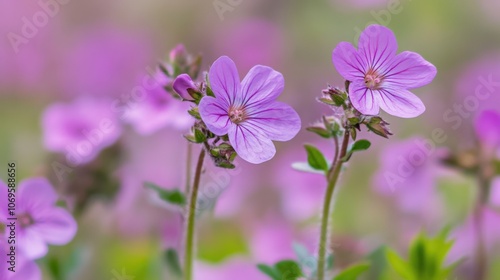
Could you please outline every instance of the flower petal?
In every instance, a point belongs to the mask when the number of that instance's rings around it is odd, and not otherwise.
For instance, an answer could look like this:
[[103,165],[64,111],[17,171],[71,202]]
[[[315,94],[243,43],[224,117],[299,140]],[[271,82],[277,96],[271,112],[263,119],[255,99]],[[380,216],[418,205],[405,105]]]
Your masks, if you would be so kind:
[[20,213],[27,212],[31,213],[35,212],[40,211],[55,204],[58,198],[58,196],[54,189],[48,180],[44,178],[33,178],[24,180],[19,184],[19,188],[17,196],[17,212]]
[[277,98],[283,90],[284,86],[284,79],[282,74],[267,66],[257,65],[250,70],[241,83],[241,97],[242,104],[250,105],[264,101],[271,101]]
[[202,119],[205,123],[210,131],[217,135],[221,136],[227,134],[228,130],[232,123],[229,118],[228,113],[228,104],[224,101],[218,98],[214,98],[209,96],[205,96],[207,97],[202,98],[199,105],[199,112]]
[[368,70],[368,66],[364,59],[361,58],[356,50],[351,43],[345,42],[340,42],[337,46],[333,51],[332,56],[332,60],[335,67],[342,77],[350,81],[355,81],[358,79],[364,79],[365,74]]
[[42,257],[46,255],[48,251],[48,247],[40,235],[30,227],[29,227],[24,230],[17,230],[17,242],[18,246],[23,252],[26,257],[30,259],[37,259]]
[[32,228],[46,243],[56,245],[65,245],[71,241],[77,232],[77,225],[74,219],[65,209],[54,207],[53,208],[31,214],[34,221]]
[[350,84],[349,91],[349,97],[352,104],[358,111],[365,115],[377,115],[379,112],[379,106],[377,102],[377,98],[376,95],[378,94],[376,90],[372,90],[366,87],[363,82],[356,82]]
[[436,67],[418,54],[413,52],[405,51],[394,57],[383,75],[384,76],[384,83],[392,87],[399,87],[408,89],[417,88],[429,84],[434,78],[437,72]]
[[209,79],[211,88],[214,93],[216,98],[224,100],[228,104],[233,104],[235,98],[239,92],[240,88],[240,81],[238,72],[235,64],[230,58],[226,56],[222,56],[215,61],[210,68],[209,73]]
[[389,28],[379,25],[370,25],[361,33],[358,44],[359,54],[370,67],[371,69],[378,70],[383,70],[383,66],[390,62],[390,61],[396,54],[398,46],[396,38],[393,32]]
[[409,91],[404,89],[396,88],[385,88],[378,91],[379,95],[374,95],[377,97],[380,108],[386,112],[394,116],[405,118],[412,118],[417,116],[421,114],[425,111],[425,106],[421,100],[415,95]]
[[172,86],[175,91],[176,92],[183,98],[181,99],[190,100],[194,100],[191,96],[188,91],[189,89],[196,90],[196,86],[191,78],[188,74],[181,74],[175,79]]
[[299,131],[301,127],[301,121],[299,116],[295,110],[290,106],[281,102],[272,102],[266,106],[260,107],[253,110],[249,110],[249,118],[244,125],[254,129],[263,131],[271,140],[282,141],[287,141],[292,139]]
[[230,142],[239,156],[244,160],[254,164],[258,164],[270,160],[275,155],[276,151],[274,145],[267,135],[255,128],[250,126],[246,126],[243,122],[243,124],[231,126],[228,133]]

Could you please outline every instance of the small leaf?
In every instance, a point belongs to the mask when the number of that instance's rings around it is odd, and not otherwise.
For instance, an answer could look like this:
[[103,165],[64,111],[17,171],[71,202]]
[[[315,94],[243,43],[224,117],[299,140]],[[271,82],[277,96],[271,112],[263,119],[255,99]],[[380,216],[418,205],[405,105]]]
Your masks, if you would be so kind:
[[308,162],[311,167],[317,170],[321,170],[326,171],[328,170],[328,164],[325,158],[321,152],[315,147],[311,145],[306,144],[305,147],[306,150],[308,155]]
[[168,249],[165,253],[165,259],[170,272],[171,272],[177,276],[180,277],[182,276],[182,271],[177,251],[174,249]]
[[263,264],[258,264],[257,267],[260,271],[269,276],[274,280],[281,280],[280,273],[273,267]]
[[299,171],[304,172],[318,174],[324,175],[324,171],[317,170],[312,168],[307,162],[296,162],[292,164],[292,168]]
[[335,105],[337,104],[331,99],[322,97],[323,98],[318,98],[318,102],[319,101],[325,104],[334,106]]
[[313,126],[314,127],[310,127],[306,128],[306,130],[317,134],[318,135],[324,138],[328,138],[327,139],[332,137],[332,133],[331,133],[323,127]]
[[333,280],[354,280],[358,279],[359,276],[370,268],[370,265],[366,263],[361,263],[363,264],[357,264],[349,267],[337,275]]
[[353,145],[351,149],[352,152],[367,150],[371,145],[371,144],[368,140],[362,139],[357,141],[353,144]]
[[168,203],[180,206],[184,205],[186,202],[185,195],[180,191],[176,189],[172,190],[167,190],[160,187],[152,183],[146,182],[145,181],[144,186],[153,190],[158,194],[160,198]]
[[286,280],[294,280],[298,278],[303,276],[303,274],[299,264],[296,262],[292,260],[286,260],[278,262],[274,267],[280,272],[281,276],[280,280],[281,279]]
[[206,137],[204,133],[200,130],[199,129],[195,129],[194,132],[195,141],[198,143],[204,143],[202,142],[206,141]]

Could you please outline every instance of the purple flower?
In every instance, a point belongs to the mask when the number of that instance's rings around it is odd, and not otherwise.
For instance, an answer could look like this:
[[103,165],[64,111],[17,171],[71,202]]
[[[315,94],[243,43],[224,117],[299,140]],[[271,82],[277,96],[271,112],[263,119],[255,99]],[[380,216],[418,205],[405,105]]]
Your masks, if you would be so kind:
[[[17,217],[16,240],[17,248],[21,250],[26,257],[30,259],[36,259],[44,256],[48,250],[48,244],[55,245],[64,245],[71,241],[75,235],[77,230],[77,225],[75,220],[65,209],[55,206],[58,196],[49,182],[43,178],[31,178],[23,181],[19,184],[16,195],[16,205],[15,216]],[[7,209],[6,204],[2,204],[2,208],[0,212],[0,221],[7,224],[11,221],[6,218],[11,217],[11,213]],[[0,197],[3,201],[7,201],[7,187],[4,183],[0,183]],[[6,235],[11,234],[7,226]]]
[[42,119],[44,146],[50,151],[66,153],[68,161],[76,165],[86,163],[92,160],[98,155],[100,151],[116,142],[120,136],[122,131],[121,125],[116,115],[112,110],[111,102],[98,101],[87,99],[80,99],[70,104],[57,103],[52,105],[45,110]]
[[207,96],[202,99],[199,105],[199,112],[208,129],[218,136],[228,134],[230,141],[238,155],[243,159],[254,164],[265,162],[272,158],[276,151],[271,140],[282,141],[287,141],[293,138],[298,132],[301,126],[300,118],[293,108],[276,100],[284,88],[284,80],[281,74],[269,67],[258,65],[253,67],[241,83],[234,63],[229,57],[223,56],[216,60],[209,71],[209,79],[211,88],[215,94],[215,98]]
[[181,74],[174,80],[173,84],[173,88],[179,95],[182,99],[187,100],[193,100],[193,99],[189,93],[188,90],[197,90],[197,88],[190,76],[187,74]]
[[397,47],[396,39],[391,29],[378,25],[371,25],[364,30],[360,36],[357,50],[349,42],[342,42],[333,50],[333,62],[338,72],[347,80],[351,82],[349,89],[350,101],[357,110],[366,115],[377,115],[380,108],[390,114],[396,116],[406,118],[416,117],[425,111],[425,107],[421,100],[408,90],[426,85],[432,81],[436,74],[436,68],[416,53],[406,51],[396,55]]
[[480,113],[475,121],[475,126],[476,134],[481,143],[489,148],[494,148],[492,149],[500,148],[500,114],[495,111],[488,110]]

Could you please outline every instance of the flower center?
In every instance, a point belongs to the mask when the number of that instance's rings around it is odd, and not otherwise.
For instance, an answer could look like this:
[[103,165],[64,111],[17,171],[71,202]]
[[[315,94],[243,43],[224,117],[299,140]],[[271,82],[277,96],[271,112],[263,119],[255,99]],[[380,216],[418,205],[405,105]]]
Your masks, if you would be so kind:
[[382,84],[383,79],[384,78],[375,71],[376,70],[370,69],[367,74],[366,74],[364,79],[366,87],[367,87],[370,89],[379,89],[381,82]]
[[231,107],[229,110],[228,115],[232,123],[238,124],[246,120],[247,116],[245,111],[243,108],[237,107]]
[[17,219],[21,228],[25,228],[30,226],[35,223],[34,222],[33,218],[27,213],[24,213],[17,215]]

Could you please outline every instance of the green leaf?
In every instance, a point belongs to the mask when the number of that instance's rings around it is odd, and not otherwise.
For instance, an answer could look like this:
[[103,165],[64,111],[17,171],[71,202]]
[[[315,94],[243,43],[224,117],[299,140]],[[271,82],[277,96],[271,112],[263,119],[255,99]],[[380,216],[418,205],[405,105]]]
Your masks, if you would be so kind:
[[363,264],[357,264],[350,267],[346,269],[337,275],[333,280],[356,280],[359,276],[370,268],[370,265],[366,263],[361,263]]
[[204,143],[202,142],[206,141],[206,137],[204,133],[200,130],[199,129],[195,129],[194,132],[195,141],[198,143]]
[[328,138],[327,139],[332,137],[332,133],[331,133],[323,127],[313,126],[314,127],[310,127],[306,128],[306,130],[317,134],[318,135],[324,138]]
[[274,280],[281,280],[279,271],[278,271],[273,267],[263,264],[258,264],[257,267],[260,271],[269,276]]
[[317,170],[312,168],[307,162],[294,162],[296,163],[292,163],[291,167],[296,170],[298,171],[310,173],[319,174],[324,175],[324,171]]
[[179,277],[183,276],[182,275],[182,271],[177,251],[174,249],[168,249],[165,253],[165,259],[170,272]]
[[352,152],[354,152],[366,150],[371,146],[371,144],[368,140],[362,139],[357,141],[353,144],[353,145],[351,149]]
[[307,152],[308,158],[308,162],[311,167],[317,170],[321,170],[326,171],[328,170],[328,164],[325,158],[321,152],[315,147],[311,145],[306,145],[304,146]]
[[144,182],[144,186],[153,190],[158,194],[161,199],[168,203],[180,206],[185,205],[186,201],[185,195],[180,191],[176,189],[172,190],[167,190],[160,187],[154,184],[149,182]]
[[281,276],[280,280],[281,279],[286,280],[294,280],[298,278],[303,276],[303,274],[299,264],[296,262],[292,260],[285,260],[279,262],[275,265],[275,269],[280,272]]
[[399,275],[405,279],[414,279],[412,271],[410,267],[406,262],[405,260],[400,257],[397,253],[390,249],[388,249],[386,253],[386,256],[388,261],[391,266]]

